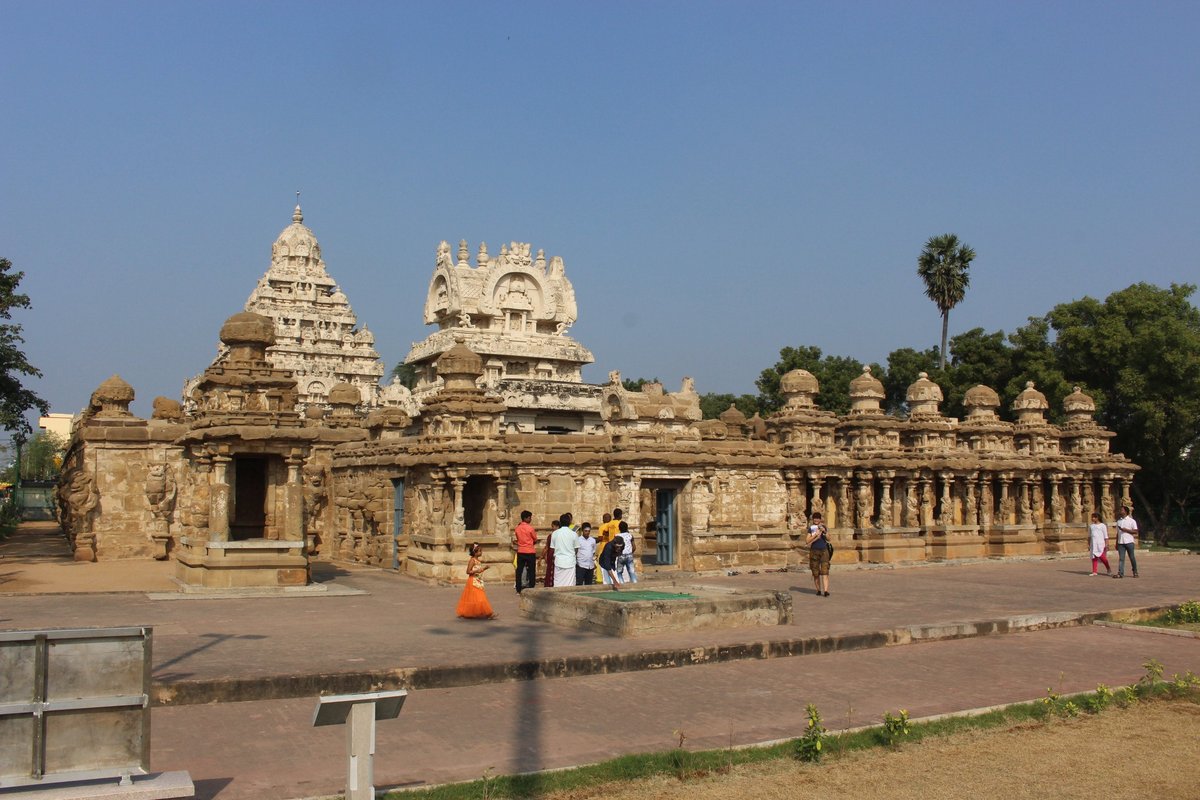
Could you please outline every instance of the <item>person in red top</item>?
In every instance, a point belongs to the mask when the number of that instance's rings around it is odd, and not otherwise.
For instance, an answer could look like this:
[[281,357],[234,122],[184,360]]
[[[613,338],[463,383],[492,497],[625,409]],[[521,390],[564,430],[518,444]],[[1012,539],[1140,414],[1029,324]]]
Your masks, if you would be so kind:
[[532,513],[526,509],[520,514],[521,521],[514,530],[514,538],[517,552],[516,575],[516,590],[519,595],[525,588],[532,587],[535,582],[537,533],[531,523],[532,519]]

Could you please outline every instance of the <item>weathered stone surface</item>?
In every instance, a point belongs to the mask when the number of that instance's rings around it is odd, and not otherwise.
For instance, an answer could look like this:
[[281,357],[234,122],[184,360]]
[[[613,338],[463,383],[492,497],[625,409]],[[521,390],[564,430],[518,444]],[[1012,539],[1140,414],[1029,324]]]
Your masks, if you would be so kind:
[[[883,386],[868,370],[850,382],[851,412],[841,417],[818,407],[819,382],[801,369],[782,376],[783,409],[764,419],[729,409],[716,420],[700,420],[699,397],[690,378],[674,393],[653,382],[631,393],[614,371],[605,385],[583,384],[579,371],[593,356],[565,335],[579,311],[561,259],[530,255],[530,245],[511,243],[492,259],[483,246],[473,267],[464,242],[454,259],[447,243],[440,245],[424,313],[438,330],[408,353],[419,379],[413,393],[395,383],[380,391],[378,359],[323,266],[318,245],[298,212],[273,249],[272,267],[250,299],[260,305],[232,316],[222,329],[222,355],[189,385],[187,410],[158,402],[151,422],[128,413],[134,389],[115,376],[97,389],[68,449],[59,494],[63,521],[78,558],[175,557],[184,583],[196,586],[286,585],[306,579],[307,558],[320,556],[392,568],[431,581],[463,581],[467,544],[481,543],[490,581],[508,581],[513,573],[511,533],[521,509],[531,510],[542,541],[564,511],[597,527],[603,514],[619,506],[645,557],[669,552],[669,568],[700,571],[803,567],[805,531],[815,512],[823,515],[840,564],[1082,551],[1091,510],[1109,519],[1129,499],[1136,466],[1108,449],[1112,434],[1094,423],[1095,402],[1078,390],[1066,399],[1061,427],[1046,422],[1047,400],[1031,383],[1014,404],[1015,424],[999,420],[997,392],[981,385],[967,391],[962,421],[941,414],[942,390],[924,374],[908,388],[909,418],[882,413]],[[224,545],[260,542],[255,557]]]

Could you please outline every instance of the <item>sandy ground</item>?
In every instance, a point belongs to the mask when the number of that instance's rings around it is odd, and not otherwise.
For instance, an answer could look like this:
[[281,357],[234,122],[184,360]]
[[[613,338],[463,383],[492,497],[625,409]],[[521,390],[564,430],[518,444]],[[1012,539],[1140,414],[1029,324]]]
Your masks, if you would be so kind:
[[906,745],[895,751],[881,749],[854,753],[815,766],[786,761],[735,769],[726,774],[681,780],[669,777],[544,796],[544,800],[582,800],[595,797],[610,800],[722,800],[733,797],[791,800],[799,796],[835,800],[839,798],[885,797],[889,800],[958,800],[965,797],[1003,797],[1007,800],[1030,798],[1132,800],[1200,797],[1200,705],[1181,701],[1150,703],[1075,719],[1023,724],[1008,728],[959,734]]

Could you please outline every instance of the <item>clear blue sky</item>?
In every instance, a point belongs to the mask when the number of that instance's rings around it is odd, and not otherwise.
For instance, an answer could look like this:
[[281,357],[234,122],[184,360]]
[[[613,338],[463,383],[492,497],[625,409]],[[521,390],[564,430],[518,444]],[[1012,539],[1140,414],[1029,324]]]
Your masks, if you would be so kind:
[[695,378],[699,392],[755,392],[754,379],[788,345],[816,344],[828,353],[881,361],[894,347],[935,345],[941,324],[915,273],[915,258],[929,236],[953,231],[978,251],[967,300],[950,315],[951,334],[977,326],[1009,331],[1062,301],[1106,294],[1140,280],[1161,284],[1200,279],[1200,4],[1193,2],[710,3],[706,2],[52,3],[0,1],[4,52],[0,72],[0,252],[22,270],[34,310],[18,314],[31,360],[46,373],[34,386],[58,411],[77,412],[97,385],[115,371],[135,386],[143,415],[156,394],[178,397],[184,379],[209,365],[222,320],[239,310],[269,262],[271,242],[290,219],[296,189],[330,268],[390,368],[427,332],[420,318],[438,241],[524,241],[564,258],[581,310],[573,335],[597,355],[584,377],[599,382],[613,368],[628,377]]

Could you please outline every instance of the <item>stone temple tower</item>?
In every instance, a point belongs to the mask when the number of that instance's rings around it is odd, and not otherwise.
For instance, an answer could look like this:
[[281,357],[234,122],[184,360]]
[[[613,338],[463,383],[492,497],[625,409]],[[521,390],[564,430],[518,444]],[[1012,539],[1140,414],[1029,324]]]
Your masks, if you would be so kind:
[[304,225],[301,207],[296,205],[291,222],[279,235],[272,247],[271,265],[251,293],[244,309],[271,318],[275,325],[275,344],[267,350],[267,360],[273,368],[290,370],[296,379],[301,410],[309,404],[327,405],[330,390],[339,383],[350,383],[360,391],[362,405],[377,406],[384,367],[374,346],[374,337],[367,327],[357,328],[357,319],[346,297],[326,271],[319,244],[311,229]]

